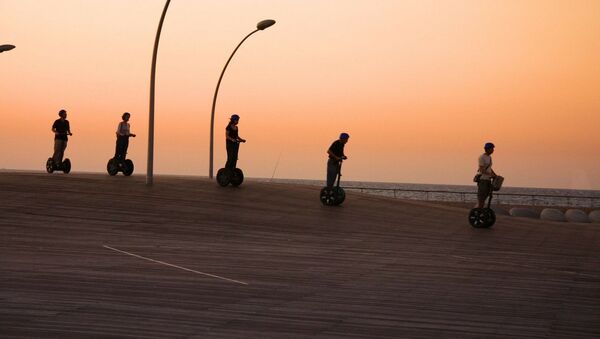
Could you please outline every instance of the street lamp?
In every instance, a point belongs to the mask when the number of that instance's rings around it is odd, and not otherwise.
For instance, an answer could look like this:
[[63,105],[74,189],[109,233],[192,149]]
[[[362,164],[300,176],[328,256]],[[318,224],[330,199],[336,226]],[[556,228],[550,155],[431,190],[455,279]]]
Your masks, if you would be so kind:
[[171,0],[167,0],[164,7],[159,23],[155,40],[151,68],[150,93],[149,113],[148,152],[147,166],[146,185],[153,185],[153,159],[154,137],[154,112],[155,90],[155,78],[156,64],[159,41],[163,23],[170,1]]
[[213,99],[211,114],[210,139],[209,172],[209,178],[212,179],[213,177],[213,172],[214,138],[214,123],[215,109],[217,96],[222,78],[226,69],[232,58],[236,52],[245,40],[253,34],[261,30],[263,30],[275,24],[277,22],[274,20],[269,19],[261,21],[256,25],[257,29],[253,31],[243,38],[234,50],[227,61],[220,75],[215,91]]
[[9,51],[15,48],[15,46],[14,45],[6,44],[4,45],[0,45],[0,53],[7,51]]

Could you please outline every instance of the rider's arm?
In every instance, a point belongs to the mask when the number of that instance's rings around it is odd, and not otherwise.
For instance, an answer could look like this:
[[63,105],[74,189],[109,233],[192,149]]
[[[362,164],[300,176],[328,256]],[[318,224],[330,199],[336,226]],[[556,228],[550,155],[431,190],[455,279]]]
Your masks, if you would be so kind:
[[130,128],[130,126],[128,122],[128,126],[129,136],[131,137],[135,137],[137,136],[133,133],[131,133]]
[[327,151],[328,155],[329,155],[334,158],[334,159],[339,161],[340,159],[341,161],[341,158],[334,154],[332,150],[330,149]]

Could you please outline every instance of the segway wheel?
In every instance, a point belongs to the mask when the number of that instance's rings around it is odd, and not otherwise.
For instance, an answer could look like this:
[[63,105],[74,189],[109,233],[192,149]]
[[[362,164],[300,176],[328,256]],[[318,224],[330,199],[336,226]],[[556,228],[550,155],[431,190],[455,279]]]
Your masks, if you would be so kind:
[[134,164],[132,160],[128,159],[124,162],[123,174],[126,176],[131,176],[134,171]]
[[334,205],[340,205],[344,201],[346,196],[345,193],[344,189],[340,187],[334,187],[332,192],[334,197]]
[[326,186],[320,191],[320,199],[323,205],[328,206],[333,206],[335,202],[334,193],[333,195],[333,190],[329,190]]
[[62,169],[65,174],[68,174],[70,172],[71,168],[71,164],[70,159],[68,159],[68,158],[64,160],[62,164]]
[[54,165],[53,160],[52,158],[48,158],[47,162],[46,163],[46,169],[48,173],[53,173],[54,169]]
[[217,173],[216,178],[217,183],[221,186],[223,187],[227,186],[230,182],[231,175],[231,171],[225,168],[221,168]]
[[490,208],[474,208],[470,210],[469,218],[469,222],[473,228],[490,228],[495,224],[496,218],[495,212]]
[[108,161],[107,166],[107,171],[110,176],[115,176],[118,172],[118,166],[117,161],[113,158],[112,158]]
[[236,167],[233,171],[230,182],[231,182],[232,186],[236,186],[235,187],[239,186],[243,183],[244,177],[243,171],[241,169],[237,168]]

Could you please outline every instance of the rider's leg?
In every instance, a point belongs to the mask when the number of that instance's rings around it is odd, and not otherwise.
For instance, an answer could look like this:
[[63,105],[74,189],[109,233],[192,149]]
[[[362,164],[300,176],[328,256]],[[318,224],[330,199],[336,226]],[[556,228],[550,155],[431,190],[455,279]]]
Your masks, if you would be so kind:
[[339,167],[338,162],[332,159],[329,159],[327,163],[327,187],[328,189],[332,189],[336,179],[338,172]]
[[63,140],[55,139],[54,142],[54,152],[52,157],[54,164],[58,165],[59,164],[61,163],[62,159],[62,151],[63,153],[62,144]]
[[115,153],[114,158],[118,160],[119,159],[120,151],[120,141],[118,136],[116,140]]
[[126,158],[129,143],[129,139],[128,137],[124,137],[124,138],[121,151],[122,160],[125,160]]
[[491,180],[480,180],[478,183],[478,190],[477,195],[478,201],[477,208],[484,208],[486,199],[488,198],[490,193],[492,189]]
[[65,151],[67,147],[68,141],[64,140],[63,139],[60,155],[60,163],[61,165],[64,157],[64,155]]
[[56,140],[55,141],[55,150],[53,158],[55,166],[56,165],[61,165],[64,156],[64,152],[67,146],[67,141],[58,139]]
[[120,151],[121,146],[120,139],[118,136],[116,140],[115,153],[114,158],[118,160],[121,152]]
[[231,165],[232,166],[231,169],[235,169],[237,167],[237,163],[239,150],[239,143],[235,143],[233,146],[233,154]]
[[236,167],[235,166],[233,163],[233,160],[236,156],[233,149],[234,143],[230,142],[227,142],[226,144],[227,156],[227,160],[225,166],[225,168],[232,169]]
[[115,159],[119,160],[123,160],[125,159],[126,149],[126,143],[127,139],[126,137],[118,136],[117,139],[116,144]]

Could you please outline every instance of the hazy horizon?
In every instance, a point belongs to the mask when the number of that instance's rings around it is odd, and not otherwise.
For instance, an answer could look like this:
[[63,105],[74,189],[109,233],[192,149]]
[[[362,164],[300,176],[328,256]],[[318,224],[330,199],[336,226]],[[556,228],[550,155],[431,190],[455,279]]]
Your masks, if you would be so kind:
[[[215,171],[225,163],[224,128],[231,113],[240,114],[240,135],[249,141],[241,146],[238,165],[248,177],[270,178],[276,166],[276,178],[324,180],[327,149],[342,131],[351,135],[346,151],[349,159],[344,165],[344,180],[377,182],[470,185],[484,142],[495,142],[494,168],[511,186],[600,190],[600,134],[597,130],[600,125],[600,1],[477,1],[473,0],[437,1],[277,1],[273,0],[213,2],[173,0],[166,16],[158,52],[154,173],[207,176],[210,112],[215,85],[223,65],[239,41],[263,19],[275,19],[277,24],[250,37],[235,55],[223,79],[217,103],[215,129]],[[0,54],[3,132],[0,136],[0,168],[43,170],[46,159],[52,154],[53,138],[50,128],[60,108],[67,109],[73,133],[65,155],[73,161],[73,171],[102,172],[114,153],[116,128],[124,111],[132,112],[131,129],[138,136],[130,141],[128,157],[134,160],[138,176],[146,172],[149,77],[152,47],[164,0],[58,0],[50,2],[31,0],[4,0],[0,2],[2,43],[16,45],[16,49]]]

